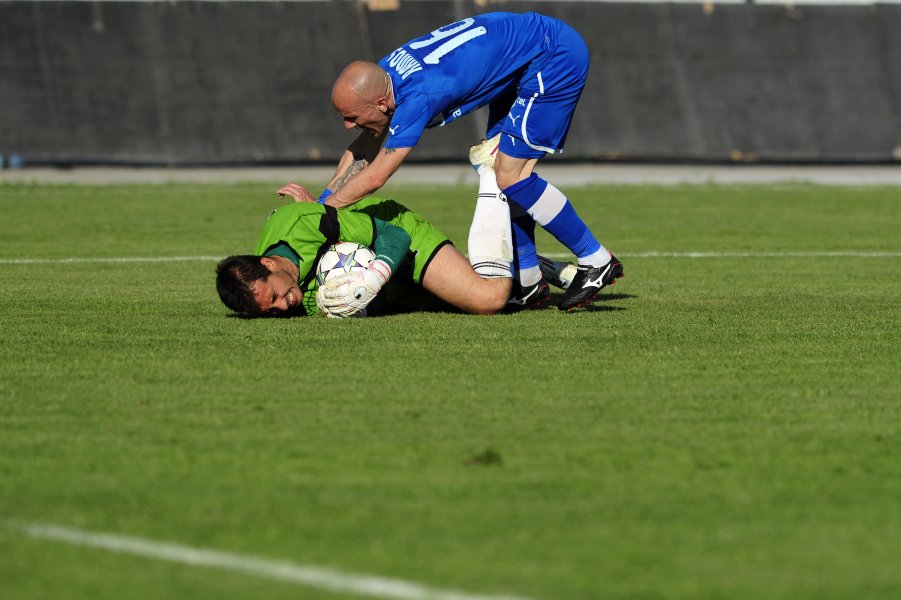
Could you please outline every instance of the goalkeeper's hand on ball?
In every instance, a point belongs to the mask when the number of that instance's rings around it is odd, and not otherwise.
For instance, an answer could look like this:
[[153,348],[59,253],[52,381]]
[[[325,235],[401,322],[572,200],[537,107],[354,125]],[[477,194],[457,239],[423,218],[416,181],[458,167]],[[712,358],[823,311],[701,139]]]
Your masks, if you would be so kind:
[[336,318],[342,318],[356,316],[365,316],[365,310],[391,276],[391,270],[386,262],[376,259],[369,263],[368,268],[341,275],[330,280],[319,287],[316,298],[318,307],[327,317]]

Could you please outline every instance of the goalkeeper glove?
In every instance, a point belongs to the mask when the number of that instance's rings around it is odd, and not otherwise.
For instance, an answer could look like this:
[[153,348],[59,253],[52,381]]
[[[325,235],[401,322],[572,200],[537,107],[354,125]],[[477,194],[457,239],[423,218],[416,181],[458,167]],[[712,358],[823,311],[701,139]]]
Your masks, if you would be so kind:
[[365,309],[376,296],[391,275],[391,269],[383,260],[375,259],[369,263],[368,268],[354,271],[331,279],[319,287],[316,298],[318,307],[327,317],[340,318],[355,316],[365,316]]

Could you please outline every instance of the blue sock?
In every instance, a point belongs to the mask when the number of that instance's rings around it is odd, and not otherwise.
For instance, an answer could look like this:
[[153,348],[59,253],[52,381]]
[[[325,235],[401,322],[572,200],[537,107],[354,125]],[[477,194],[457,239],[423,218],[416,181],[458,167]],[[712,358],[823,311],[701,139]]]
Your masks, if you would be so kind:
[[534,173],[531,176],[503,190],[508,199],[523,207],[534,220],[572,252],[582,263],[584,259],[589,259],[589,264],[596,262],[606,256],[609,261],[609,254],[598,241],[577,214],[569,200],[554,186]]
[[509,203],[511,215],[511,227],[513,236],[515,277],[524,286],[532,285],[540,279],[540,270],[538,266],[537,250],[535,243],[535,221],[520,207],[515,203]]

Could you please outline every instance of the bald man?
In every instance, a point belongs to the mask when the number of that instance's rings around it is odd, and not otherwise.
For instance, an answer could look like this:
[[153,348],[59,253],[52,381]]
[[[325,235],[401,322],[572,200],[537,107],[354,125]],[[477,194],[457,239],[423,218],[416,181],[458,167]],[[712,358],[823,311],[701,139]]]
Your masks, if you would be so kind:
[[[559,305],[565,311],[584,304],[623,274],[622,264],[598,241],[561,191],[533,171],[542,156],[562,151],[580,94],[587,79],[589,52],[579,34],[563,22],[540,14],[486,13],[444,26],[405,44],[377,63],[354,61],[341,72],[333,88],[332,100],[346,127],[362,131],[341,158],[335,175],[319,200],[339,208],[352,204],[382,187],[412,151],[426,128],[446,125],[482,106],[490,107],[486,141],[471,158],[476,168],[492,166],[497,179],[481,180],[476,212],[482,211],[482,223],[494,221],[490,215],[507,209],[503,199],[512,201],[514,252],[512,258],[521,288],[516,300],[525,305],[547,294],[547,286],[541,275],[534,239],[536,221],[577,256],[580,268]],[[470,255],[496,256],[499,233],[483,227],[470,233]]]

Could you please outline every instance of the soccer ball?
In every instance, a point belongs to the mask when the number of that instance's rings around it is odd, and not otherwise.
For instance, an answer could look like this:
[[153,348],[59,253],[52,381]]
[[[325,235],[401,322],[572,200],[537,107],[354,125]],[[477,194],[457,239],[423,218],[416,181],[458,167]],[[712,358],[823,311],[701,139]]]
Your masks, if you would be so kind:
[[320,285],[331,279],[343,274],[365,269],[374,258],[374,252],[368,247],[352,242],[340,242],[329,247],[319,260],[316,271],[316,281]]

